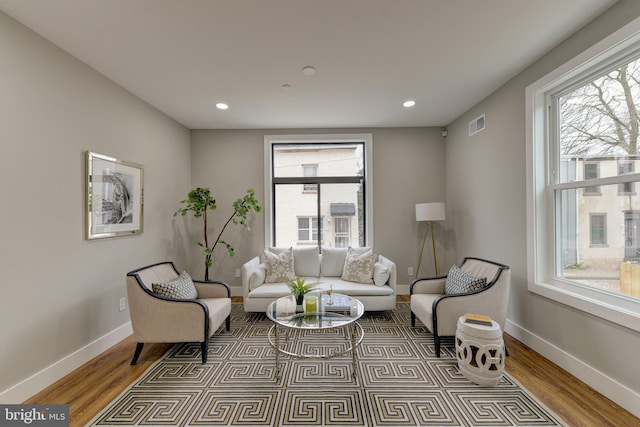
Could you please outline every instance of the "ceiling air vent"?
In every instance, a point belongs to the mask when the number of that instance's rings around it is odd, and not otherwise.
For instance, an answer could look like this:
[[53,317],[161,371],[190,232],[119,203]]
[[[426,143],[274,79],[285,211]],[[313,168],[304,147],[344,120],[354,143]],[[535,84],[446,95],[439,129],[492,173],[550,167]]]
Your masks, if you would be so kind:
[[475,135],[477,133],[485,129],[485,114],[482,114],[482,115],[478,117],[470,122],[469,123],[469,136]]

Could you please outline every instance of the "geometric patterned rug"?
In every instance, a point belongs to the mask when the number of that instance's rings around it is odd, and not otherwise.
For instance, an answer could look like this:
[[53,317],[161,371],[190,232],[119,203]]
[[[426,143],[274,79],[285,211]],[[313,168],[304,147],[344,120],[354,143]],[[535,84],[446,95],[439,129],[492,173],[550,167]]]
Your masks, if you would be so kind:
[[[262,314],[246,314],[241,304],[233,303],[230,333],[220,328],[210,339],[208,362],[201,364],[200,345],[196,343],[177,344],[92,420],[90,426],[295,426],[533,426],[563,426],[562,421],[506,373],[496,387],[480,387],[467,380],[458,370],[452,341],[445,341],[440,358],[436,358],[432,336],[422,325],[410,327],[409,302],[399,302],[393,312],[367,313],[358,321],[366,335],[357,350],[357,375],[352,377],[352,360],[350,354],[332,359],[291,359],[287,356],[281,357],[282,377],[275,380],[275,356],[266,334],[273,323]],[[332,348],[343,344],[333,336],[305,336],[287,339],[287,344],[297,349],[318,346]]]

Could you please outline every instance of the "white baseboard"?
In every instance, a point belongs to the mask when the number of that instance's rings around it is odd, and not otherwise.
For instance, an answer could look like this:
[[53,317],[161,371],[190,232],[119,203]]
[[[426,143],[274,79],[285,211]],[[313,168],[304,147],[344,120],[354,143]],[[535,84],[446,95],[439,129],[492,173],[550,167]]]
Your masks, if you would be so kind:
[[507,319],[505,323],[505,332],[518,340],[576,377],[636,416],[640,418],[640,394],[606,375],[560,348]]
[[0,404],[18,404],[23,402],[63,377],[113,346],[133,333],[131,322],[128,322],[108,333],[29,377],[0,393]]

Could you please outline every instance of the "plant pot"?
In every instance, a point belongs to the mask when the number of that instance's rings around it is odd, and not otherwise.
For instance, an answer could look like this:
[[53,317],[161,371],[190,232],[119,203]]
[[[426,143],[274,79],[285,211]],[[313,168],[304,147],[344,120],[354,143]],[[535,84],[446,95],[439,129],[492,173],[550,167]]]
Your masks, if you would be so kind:
[[304,297],[304,295],[298,295],[300,296],[296,296],[296,305],[301,306],[303,305]]

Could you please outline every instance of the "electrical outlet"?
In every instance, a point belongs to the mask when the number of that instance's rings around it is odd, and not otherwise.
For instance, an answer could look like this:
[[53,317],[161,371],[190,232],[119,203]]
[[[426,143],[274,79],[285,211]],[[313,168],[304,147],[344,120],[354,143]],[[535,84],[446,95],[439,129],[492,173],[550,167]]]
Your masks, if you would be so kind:
[[408,274],[409,276],[413,276],[414,273],[413,268],[414,267],[409,267],[408,270]]
[[125,297],[121,297],[119,300],[119,311],[121,312],[125,310],[126,308],[126,306]]
[[241,269],[236,269],[235,272],[235,276],[236,278],[240,278],[241,276]]

